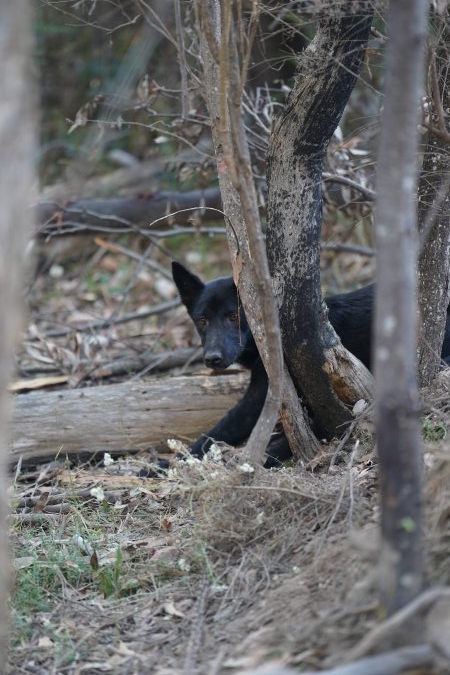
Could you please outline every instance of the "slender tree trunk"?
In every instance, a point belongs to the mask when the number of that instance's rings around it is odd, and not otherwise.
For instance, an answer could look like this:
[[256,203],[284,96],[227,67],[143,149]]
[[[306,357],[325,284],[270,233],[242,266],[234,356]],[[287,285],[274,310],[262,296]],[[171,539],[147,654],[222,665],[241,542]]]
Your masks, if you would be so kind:
[[6,664],[7,637],[8,633],[9,554],[7,527],[8,504],[7,493],[8,432],[7,426],[10,415],[10,398],[6,390],[12,373],[14,347],[20,330],[22,285],[26,243],[31,231],[30,213],[29,206],[32,200],[31,190],[36,180],[32,167],[35,154],[35,130],[33,122],[35,115],[35,104],[31,75],[31,14],[28,0],[0,3],[0,63],[0,89],[2,93],[0,105],[0,146],[2,150],[2,161],[0,185],[0,314],[2,318],[0,322],[0,636],[1,664]]
[[330,436],[351,419],[350,405],[360,398],[371,398],[373,381],[365,368],[342,347],[327,319],[326,308],[321,298],[319,261],[322,214],[321,178],[326,149],[352,91],[361,67],[370,31],[373,9],[372,4],[363,0],[345,1],[330,6],[326,16],[320,17],[315,38],[301,58],[301,67],[282,113],[275,119],[269,144],[268,159],[268,223],[267,250],[275,295],[278,301],[284,351],[288,367],[297,388],[302,391],[320,426]]
[[391,38],[388,50],[384,111],[382,118],[378,165],[378,193],[376,238],[378,250],[375,345],[376,417],[377,440],[380,465],[382,547],[380,574],[380,593],[382,605],[389,614],[406,604],[420,591],[422,582],[421,519],[422,446],[419,415],[420,409],[416,372],[417,322],[416,278],[417,232],[416,198],[417,178],[416,163],[418,139],[418,110],[423,72],[426,25],[427,0],[395,0],[390,6],[388,27]]
[[204,78],[204,91],[211,122],[213,142],[218,166],[218,172],[235,281],[251,328],[269,376],[269,387],[264,409],[247,445],[248,455],[262,463],[265,450],[276,422],[281,401],[283,363],[276,308],[271,291],[268,271],[260,225],[255,188],[253,182],[249,153],[243,127],[241,103],[242,87],[237,59],[235,28],[234,3],[224,2],[220,0],[198,0],[200,23],[199,31]]
[[430,112],[429,119],[431,128],[427,131],[422,151],[424,156],[419,183],[419,226],[421,234],[421,248],[419,256],[419,305],[422,328],[420,332],[418,359],[420,385],[428,385],[434,377],[439,367],[441,350],[448,306],[450,299],[450,180],[449,175],[450,165],[448,156],[450,137],[450,79],[448,69],[450,58],[450,11],[446,9],[443,16],[437,17],[439,42],[435,45],[430,45],[428,78],[430,93]]

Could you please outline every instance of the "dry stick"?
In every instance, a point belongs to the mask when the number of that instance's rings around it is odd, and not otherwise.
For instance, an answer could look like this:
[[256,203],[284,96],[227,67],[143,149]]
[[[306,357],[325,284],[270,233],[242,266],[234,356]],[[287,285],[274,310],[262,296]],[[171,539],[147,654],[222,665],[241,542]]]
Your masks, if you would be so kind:
[[[96,245],[113,253],[121,254],[139,262],[157,272],[165,278],[172,280],[171,273],[159,264],[115,242],[111,242],[96,236],[95,241]],[[192,229],[188,230],[192,233]]]
[[46,521],[55,523],[59,517],[60,514],[48,513],[28,513],[26,514],[14,513],[9,516],[9,521],[13,524],[25,525],[29,524],[32,525],[41,523]]
[[205,608],[210,586],[205,576],[202,582],[202,586],[196,603],[195,604],[192,626],[190,634],[183,668],[183,675],[191,675],[196,671],[195,667],[201,652],[203,627],[205,622]]
[[48,338],[63,337],[73,332],[85,332],[93,330],[98,330],[107,328],[111,326],[125,323],[136,320],[141,320],[151,316],[160,314],[177,307],[182,303],[178,300],[172,300],[157,305],[146,311],[127,314],[122,317],[114,319],[112,322],[107,319],[93,321],[82,325],[72,326],[58,330],[50,330],[41,335],[29,337],[31,342],[42,338]]
[[348,660],[351,661],[355,660],[374,650],[380,643],[392,637],[393,632],[399,629],[414,616],[428,610],[433,603],[443,598],[450,598],[450,588],[442,587],[436,587],[423,592],[408,604],[370,631],[348,655]]
[[181,88],[181,97],[182,111],[181,116],[183,121],[188,119],[189,113],[189,102],[188,79],[188,70],[185,51],[184,36],[181,13],[181,0],[175,0],[175,16],[176,32],[178,47],[178,54],[180,70]]
[[321,243],[321,249],[326,251],[327,250],[339,252],[347,252],[363,256],[372,257],[376,254],[373,248],[359,246],[350,244],[332,243]]
[[127,284],[127,285],[123,292],[120,300],[110,315],[107,320],[108,325],[113,324],[124,306],[128,298],[130,292],[138,278],[140,273],[145,265],[147,259],[154,247],[153,243],[150,241],[143,255],[139,257],[137,265]]
[[[432,648],[425,644],[390,651],[379,655],[366,658],[356,662],[321,671],[305,671],[302,675],[394,675],[417,668],[429,668],[433,666],[434,661]],[[264,666],[255,670],[242,671],[236,675],[298,675],[298,671],[292,669],[274,665],[274,666]]]
[[370,189],[363,186],[357,182],[347,177],[329,173],[324,172],[322,175],[324,180],[327,182],[339,183],[350,187],[360,192],[361,195],[368,201],[373,202],[376,196],[376,192]]
[[[202,347],[190,347],[155,353],[145,353],[139,356],[134,356],[92,364],[91,360],[85,359],[79,360],[79,368],[91,368],[83,376],[82,380],[106,378],[137,373],[141,376],[150,371],[160,372],[176,368],[185,368],[202,361]],[[20,367],[21,374],[28,377],[38,374],[60,373],[71,369],[73,364],[68,361],[63,361],[50,367]]]
[[240,197],[243,218],[245,225],[242,235],[247,238],[248,252],[248,261],[242,260],[242,265],[249,264],[261,304],[261,310],[265,334],[260,344],[266,353],[262,355],[269,379],[269,387],[265,403],[257,425],[252,432],[248,444],[249,455],[255,460],[268,443],[263,444],[263,440],[269,437],[277,418],[282,398],[284,367],[277,308],[274,300],[259,215],[256,192],[251,169],[251,159],[245,132],[242,111],[242,99],[243,81],[239,82],[239,64],[236,48],[234,31],[231,31],[229,62],[227,66],[230,89],[228,95],[234,99],[228,109],[231,134],[232,155],[226,158],[228,164],[234,165],[231,176],[235,174],[237,182],[234,186]]

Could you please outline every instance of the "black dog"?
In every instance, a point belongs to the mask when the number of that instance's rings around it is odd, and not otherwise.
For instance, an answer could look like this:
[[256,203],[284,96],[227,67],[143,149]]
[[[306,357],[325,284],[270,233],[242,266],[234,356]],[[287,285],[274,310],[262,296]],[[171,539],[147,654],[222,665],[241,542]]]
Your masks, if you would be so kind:
[[[190,449],[193,455],[201,458],[209,448],[213,440],[221,441],[233,446],[243,443],[249,436],[259,416],[267,393],[268,379],[238,296],[232,277],[221,277],[205,284],[181,264],[174,262],[172,266],[172,274],[182,301],[195,325],[202,341],[204,364],[211,368],[221,370],[236,362],[251,370],[250,382],[244,397],[211,429],[194,442]],[[371,335],[375,285],[370,285],[352,292],[328,297],[325,301],[329,311],[329,319],[344,346],[358,358],[367,368],[371,368]],[[292,456],[285,437],[269,446],[266,467],[275,466]],[[450,359],[450,321],[448,313],[442,354],[443,358]]]

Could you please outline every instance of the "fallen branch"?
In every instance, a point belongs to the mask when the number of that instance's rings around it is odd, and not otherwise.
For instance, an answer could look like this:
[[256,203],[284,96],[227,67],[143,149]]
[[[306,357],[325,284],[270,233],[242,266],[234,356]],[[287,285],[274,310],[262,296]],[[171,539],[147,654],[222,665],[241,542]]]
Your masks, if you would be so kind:
[[113,316],[108,319],[102,319],[71,326],[61,329],[49,330],[42,334],[28,337],[29,341],[38,340],[44,338],[50,338],[63,337],[75,332],[88,332],[92,330],[97,330],[107,328],[112,325],[122,324],[136,320],[142,320],[152,316],[160,314],[177,307],[182,303],[179,299],[175,299],[158,304],[148,310],[141,312],[135,312],[118,317]]
[[[84,372],[78,383],[87,380],[96,380],[138,373],[140,377],[149,372],[160,372],[176,368],[183,368],[202,361],[202,350],[198,347],[191,347],[156,353],[145,353],[141,355],[106,361],[94,363],[88,359],[81,359],[77,365],[79,371]],[[29,391],[68,382],[69,377],[66,373],[72,373],[72,364],[68,359],[53,365],[31,366],[19,366],[21,374],[27,378],[12,382],[9,391],[14,392]],[[51,374],[64,373],[64,375],[51,377]],[[44,374],[48,377],[30,377]]]
[[102,453],[119,454],[164,447],[166,439],[173,437],[189,442],[213,425],[232,407],[243,394],[248,377],[244,373],[218,376],[197,376],[166,378],[159,380],[132,382],[80,389],[51,392],[34,392],[16,396],[13,416],[10,460],[16,463],[19,459],[32,460],[84,453]]
[[197,347],[191,348],[182,348],[168,352],[164,352],[159,354],[145,354],[113,361],[109,363],[105,363],[97,367],[93,367],[89,373],[87,373],[84,379],[96,379],[135,373],[142,375],[146,373],[158,371],[168,370],[181,367],[202,361],[202,349]]
[[[413,669],[432,667],[434,661],[432,648],[428,645],[423,645],[407,647],[391,651],[375,656],[365,658],[358,661],[327,670],[315,671],[305,671],[302,675],[395,675]],[[298,675],[298,670],[275,666],[268,666],[249,671],[242,671],[236,675]]]
[[187,192],[159,192],[148,195],[111,199],[80,199],[72,202],[60,203],[52,201],[38,203],[35,209],[35,215],[38,226],[38,234],[43,237],[71,234],[81,234],[87,231],[98,232],[130,232],[137,226],[141,230],[151,229],[151,224],[157,220],[167,218],[167,225],[185,223],[202,220],[217,220],[222,218],[220,188],[213,187],[202,190],[195,190]]
[[348,655],[349,660],[355,660],[372,651],[386,640],[392,638],[392,634],[397,631],[414,616],[427,611],[432,604],[443,598],[450,598],[450,588],[437,587],[428,590],[422,593],[409,603],[387,619],[373,628],[356,646]]

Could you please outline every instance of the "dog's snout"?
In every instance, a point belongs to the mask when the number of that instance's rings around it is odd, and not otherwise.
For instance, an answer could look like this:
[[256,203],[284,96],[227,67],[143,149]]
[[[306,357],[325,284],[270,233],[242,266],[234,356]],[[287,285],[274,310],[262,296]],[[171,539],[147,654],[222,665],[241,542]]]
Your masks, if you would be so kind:
[[218,369],[226,367],[224,361],[222,353],[218,350],[210,350],[204,353],[204,362],[206,366],[214,369]]

